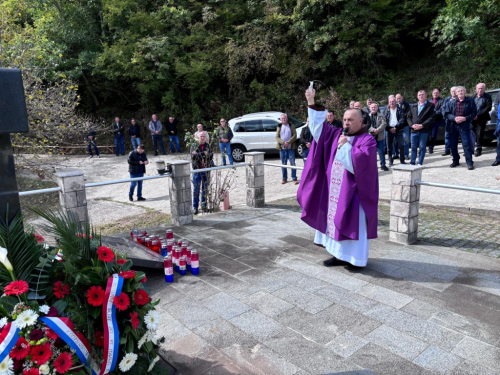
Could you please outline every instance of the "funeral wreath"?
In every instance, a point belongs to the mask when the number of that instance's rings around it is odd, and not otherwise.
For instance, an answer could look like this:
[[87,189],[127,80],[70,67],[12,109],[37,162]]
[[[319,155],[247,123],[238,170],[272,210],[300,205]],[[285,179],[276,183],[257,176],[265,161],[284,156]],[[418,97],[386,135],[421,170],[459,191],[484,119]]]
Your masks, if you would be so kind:
[[151,371],[159,359],[157,352],[160,339],[157,335],[159,315],[155,308],[159,301],[151,301],[145,273],[133,270],[131,261],[102,245],[100,238],[89,225],[82,225],[60,214],[39,212],[49,223],[48,230],[59,241],[56,249],[48,247],[41,236],[25,231],[19,216],[9,224],[0,224],[0,288],[3,294],[0,298],[0,375],[77,374],[90,374],[101,375]]

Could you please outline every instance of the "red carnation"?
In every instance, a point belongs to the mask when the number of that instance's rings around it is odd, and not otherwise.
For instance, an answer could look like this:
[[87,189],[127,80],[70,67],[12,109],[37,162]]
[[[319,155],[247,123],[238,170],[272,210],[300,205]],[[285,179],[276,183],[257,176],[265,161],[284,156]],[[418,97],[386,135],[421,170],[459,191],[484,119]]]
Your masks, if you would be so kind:
[[28,355],[30,346],[26,339],[24,337],[20,337],[17,342],[13,349],[11,350],[10,355],[11,358],[19,360],[22,360]]
[[125,259],[117,259],[117,264],[119,265],[123,265],[128,261]]
[[59,299],[64,298],[64,296],[69,294],[69,286],[65,284],[61,284],[63,283],[59,281],[55,283],[54,291],[54,295]]
[[58,373],[63,374],[69,371],[69,370],[73,364],[73,360],[71,354],[70,354],[66,352],[62,352],[57,358],[53,363],[53,364],[55,368]]
[[34,235],[37,240],[38,243],[44,242],[44,238],[42,236],[35,233]]
[[56,340],[59,336],[52,330],[48,327],[45,328],[45,333],[48,339],[52,340]]
[[50,349],[50,343],[48,342],[42,345],[38,345],[31,347],[30,352],[31,357],[32,361],[36,363],[37,365],[41,365],[49,361],[53,353]]
[[122,272],[118,275],[124,278],[125,279],[134,278],[135,276],[135,272],[133,271],[124,271],[126,272]]
[[141,283],[146,283],[147,282],[147,278],[146,275],[140,280],[138,281]]
[[142,306],[148,303],[149,299],[149,296],[147,292],[142,289],[138,289],[134,294],[134,300],[137,305]]
[[99,347],[103,347],[104,345],[104,333],[100,331],[96,331],[94,336],[95,338],[95,345]]
[[13,281],[8,284],[4,289],[4,293],[7,295],[15,295],[17,296],[22,294],[28,291],[29,286],[27,282],[22,280],[16,280],[18,281]]
[[123,311],[125,310],[129,307],[130,303],[130,301],[129,297],[126,293],[122,292],[119,296],[115,297],[114,298],[113,302],[117,309],[121,310],[119,311]]
[[115,256],[112,250],[104,246],[102,246],[98,248],[97,253],[100,260],[104,262],[111,262],[113,261]]
[[25,360],[14,360],[14,369],[15,371],[19,370],[23,367],[24,361]]
[[31,367],[33,368],[23,370],[23,375],[40,375],[39,373],[39,369],[34,367]]
[[139,326],[138,313],[136,312],[131,312],[130,314],[132,326],[135,329]]
[[86,296],[87,296],[88,303],[92,305],[93,306],[101,306],[104,300],[105,294],[105,292],[103,288],[99,286],[92,286],[87,292]]
[[48,317],[56,317],[60,314],[59,313],[56,307],[52,306],[49,308],[49,312],[45,315]]

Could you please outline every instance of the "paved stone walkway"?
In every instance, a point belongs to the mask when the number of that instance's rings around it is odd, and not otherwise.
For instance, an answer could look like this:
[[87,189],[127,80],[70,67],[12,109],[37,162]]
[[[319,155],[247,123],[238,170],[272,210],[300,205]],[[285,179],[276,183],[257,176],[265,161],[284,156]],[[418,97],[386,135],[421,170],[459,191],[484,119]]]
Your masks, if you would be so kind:
[[[161,333],[167,339],[160,349],[163,355],[184,374],[462,374],[498,374],[500,359],[500,260],[430,244],[405,246],[387,242],[388,234],[381,229],[378,240],[371,240],[369,264],[365,269],[356,270],[341,266],[326,268],[320,264],[327,256],[326,252],[312,244],[313,231],[300,221],[300,213],[278,207],[268,207],[261,209],[239,208],[225,212],[200,217],[190,226],[174,228],[175,235],[189,240],[200,252],[201,276],[177,276],[174,284],[166,285],[162,273],[148,272],[148,284],[155,298],[162,298],[159,307],[162,320]],[[161,233],[165,227],[155,229]]]
[[[450,247],[495,258],[500,258],[500,232],[499,219],[485,214],[475,214],[464,212],[452,211],[431,207],[420,209],[419,218],[419,231],[418,236],[419,240],[432,244],[445,247]],[[302,211],[295,197],[283,199],[268,203],[268,207],[282,208],[294,212]],[[381,202],[379,206],[379,214],[378,231],[389,232],[389,215],[390,209],[389,205]]]

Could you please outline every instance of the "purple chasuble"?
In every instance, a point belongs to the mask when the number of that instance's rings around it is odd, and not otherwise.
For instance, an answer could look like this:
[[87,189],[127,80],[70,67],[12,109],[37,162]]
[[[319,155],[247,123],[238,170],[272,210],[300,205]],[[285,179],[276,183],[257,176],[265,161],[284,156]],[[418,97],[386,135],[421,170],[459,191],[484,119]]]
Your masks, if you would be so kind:
[[[367,223],[367,239],[377,238],[379,184],[378,179],[376,141],[372,135],[365,133],[354,136],[351,153],[353,164],[354,174],[350,173],[346,168],[342,181],[334,220],[336,241],[359,239],[359,206],[360,202],[366,215]],[[324,125],[318,142],[313,141],[302,175],[301,182],[297,195],[298,202],[303,209],[301,219],[311,227],[323,233],[327,233],[327,227],[331,173],[337,150],[338,142],[342,129]]]

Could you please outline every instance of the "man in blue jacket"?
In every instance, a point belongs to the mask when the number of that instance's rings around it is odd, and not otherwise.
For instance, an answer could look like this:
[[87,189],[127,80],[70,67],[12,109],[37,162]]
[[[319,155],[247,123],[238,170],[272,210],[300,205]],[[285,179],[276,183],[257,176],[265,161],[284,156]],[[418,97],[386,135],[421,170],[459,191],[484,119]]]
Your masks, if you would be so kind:
[[473,149],[473,145],[470,136],[470,130],[472,129],[472,125],[471,121],[477,116],[477,109],[473,99],[465,95],[466,91],[464,87],[457,85],[456,90],[457,98],[447,103],[447,106],[445,110],[445,117],[452,123],[450,131],[450,147],[453,158],[453,163],[449,166],[452,168],[458,166],[460,157],[458,151],[458,135],[461,138],[467,164],[469,170],[473,170],[474,168],[472,157]]

